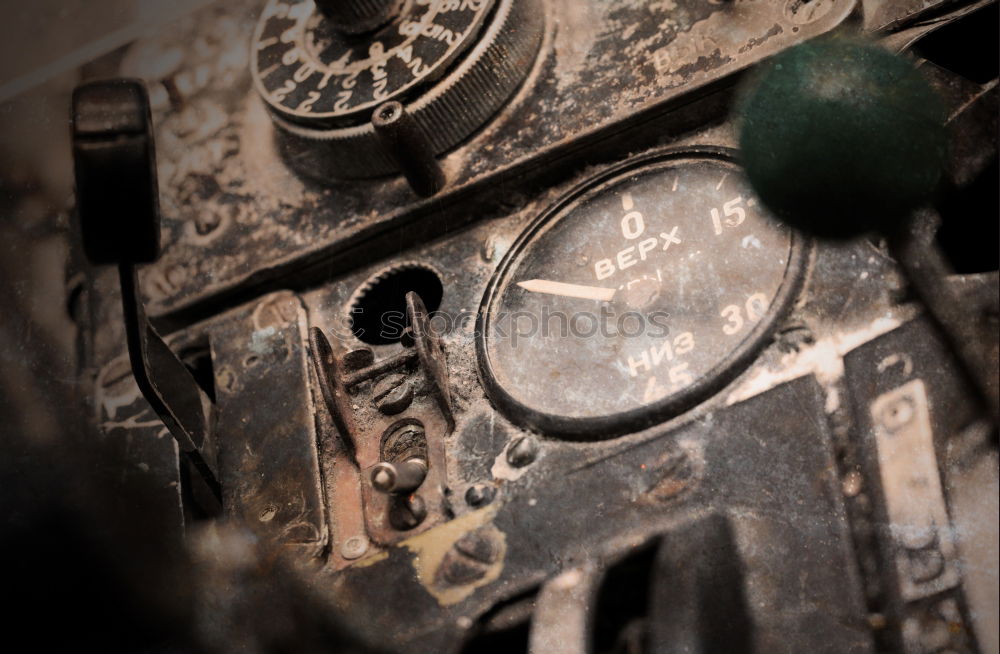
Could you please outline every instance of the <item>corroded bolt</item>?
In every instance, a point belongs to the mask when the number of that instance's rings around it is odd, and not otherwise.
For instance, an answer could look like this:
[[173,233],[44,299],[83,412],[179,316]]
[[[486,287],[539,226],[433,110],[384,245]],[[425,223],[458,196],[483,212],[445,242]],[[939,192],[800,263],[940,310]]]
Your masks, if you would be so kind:
[[380,378],[374,385],[372,392],[373,403],[380,412],[386,415],[395,415],[406,409],[413,400],[413,389],[406,376],[399,373],[390,373]]
[[390,510],[389,517],[390,523],[395,529],[403,531],[415,528],[426,518],[427,510],[424,500],[418,495],[408,495],[410,496],[401,497],[395,502]]
[[536,439],[529,436],[525,436],[517,439],[509,446],[506,457],[507,461],[511,466],[518,467],[523,467],[531,463],[536,459],[539,447]]
[[489,504],[495,496],[497,490],[494,486],[483,483],[477,483],[468,488],[465,495],[465,500],[469,506],[476,508]]

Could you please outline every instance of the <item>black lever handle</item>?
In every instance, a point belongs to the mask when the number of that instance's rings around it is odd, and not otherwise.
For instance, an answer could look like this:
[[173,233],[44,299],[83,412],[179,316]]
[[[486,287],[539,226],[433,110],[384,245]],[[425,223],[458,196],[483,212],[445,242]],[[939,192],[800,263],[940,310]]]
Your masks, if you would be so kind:
[[221,497],[209,429],[211,403],[187,368],[148,321],[140,296],[136,265],[156,261],[160,250],[160,218],[151,113],[146,88],[139,80],[115,79],[84,84],[74,89],[72,110],[73,148],[77,209],[85,253],[93,264],[116,264],[119,272],[126,337],[132,371],[141,392],[218,498]]

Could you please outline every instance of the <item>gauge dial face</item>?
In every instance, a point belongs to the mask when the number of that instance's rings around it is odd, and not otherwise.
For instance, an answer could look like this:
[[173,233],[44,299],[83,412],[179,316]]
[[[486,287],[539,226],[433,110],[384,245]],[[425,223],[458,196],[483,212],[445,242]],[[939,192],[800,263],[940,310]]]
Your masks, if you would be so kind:
[[367,121],[375,107],[386,101],[400,98],[416,85],[438,78],[464,49],[475,40],[493,4],[492,0],[420,1],[406,3],[403,15],[363,39],[341,36],[316,9],[313,0],[270,0],[261,16],[254,42],[252,57],[253,77],[262,96],[272,109],[290,120],[308,123],[326,120]]
[[607,437],[647,426],[685,409],[731,380],[759,349],[776,317],[795,291],[802,248],[792,232],[766,215],[739,169],[723,152],[660,153],[615,168],[570,194],[531,225],[509,251],[484,298],[477,331],[481,369],[490,395],[515,422],[550,433],[593,438]]

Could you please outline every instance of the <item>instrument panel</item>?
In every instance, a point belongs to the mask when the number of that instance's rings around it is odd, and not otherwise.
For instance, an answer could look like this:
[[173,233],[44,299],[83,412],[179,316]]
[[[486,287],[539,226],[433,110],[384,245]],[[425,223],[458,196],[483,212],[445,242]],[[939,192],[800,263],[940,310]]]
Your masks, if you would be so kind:
[[[833,0],[269,0],[251,3],[222,0],[91,63],[71,101],[77,208],[91,263],[74,249],[79,370],[93,442],[114,445],[112,495],[143,500],[146,529],[187,561],[174,572],[190,596],[179,646],[211,650],[579,654],[800,651],[991,652],[990,579],[968,572],[996,528],[977,488],[996,483],[996,433],[975,372],[995,365],[996,266],[961,259],[986,232],[974,231],[956,251],[937,237],[983,193],[996,160],[996,70],[955,63],[952,45],[970,43],[965,59],[985,62],[987,47],[960,30],[996,15],[996,4]],[[939,219],[909,241],[886,230],[831,241],[776,217],[753,189],[741,151],[741,100],[775,57],[810,43],[849,38],[901,53],[946,106],[951,153],[931,207]],[[807,90],[839,101],[843,80]],[[939,254],[952,267],[947,275],[921,274]],[[961,333],[983,363],[970,368]],[[852,189],[830,187],[840,206]]]

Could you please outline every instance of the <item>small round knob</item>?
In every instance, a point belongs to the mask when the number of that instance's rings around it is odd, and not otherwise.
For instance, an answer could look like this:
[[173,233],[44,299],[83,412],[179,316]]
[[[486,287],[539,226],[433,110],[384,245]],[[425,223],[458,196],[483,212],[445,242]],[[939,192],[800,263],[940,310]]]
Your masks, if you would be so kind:
[[893,232],[906,222],[914,209],[928,201],[943,171],[946,144],[942,103],[933,89],[909,61],[870,43],[841,35],[810,41],[787,50],[765,63],[743,96],[739,109],[741,121],[740,144],[747,176],[763,203],[779,218],[807,233],[829,238],[848,238],[868,231]]
[[360,34],[371,31],[389,21],[393,16],[397,14],[402,4],[402,0],[315,0],[317,8],[334,26],[336,30],[344,34]]

